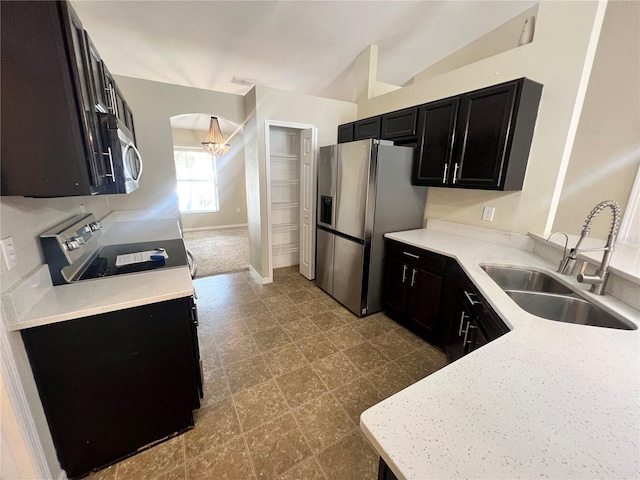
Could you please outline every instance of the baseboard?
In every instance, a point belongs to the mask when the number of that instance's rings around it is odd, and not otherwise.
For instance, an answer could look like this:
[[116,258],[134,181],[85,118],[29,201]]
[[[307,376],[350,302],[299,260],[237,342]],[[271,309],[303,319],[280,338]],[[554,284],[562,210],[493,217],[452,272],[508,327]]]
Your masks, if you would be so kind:
[[267,278],[269,277],[263,277],[257,272],[253,266],[249,265],[249,271],[251,276],[257,281],[262,284],[266,284],[274,282],[272,281],[274,280]]
[[183,232],[190,232],[203,231],[223,229],[237,228],[246,227],[249,225],[245,223],[246,224],[238,224],[218,226],[204,227],[187,228],[183,228]]

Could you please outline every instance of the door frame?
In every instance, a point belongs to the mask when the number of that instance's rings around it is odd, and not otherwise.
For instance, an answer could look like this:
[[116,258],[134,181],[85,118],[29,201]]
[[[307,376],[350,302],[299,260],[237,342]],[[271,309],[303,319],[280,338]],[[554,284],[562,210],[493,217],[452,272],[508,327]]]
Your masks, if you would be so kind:
[[[266,283],[273,283],[273,257],[272,250],[273,246],[272,233],[272,219],[271,178],[270,127],[280,127],[289,128],[301,131],[311,129],[312,133],[312,169],[313,173],[312,186],[312,198],[315,199],[317,178],[317,162],[318,134],[316,125],[270,120],[265,120],[265,178],[267,216],[266,214],[267,226],[268,264],[268,279]],[[315,211],[315,200],[314,203],[312,221],[312,229],[315,233],[316,218]],[[315,235],[311,235],[313,245],[315,242]],[[300,194],[302,197],[302,181],[300,184]]]

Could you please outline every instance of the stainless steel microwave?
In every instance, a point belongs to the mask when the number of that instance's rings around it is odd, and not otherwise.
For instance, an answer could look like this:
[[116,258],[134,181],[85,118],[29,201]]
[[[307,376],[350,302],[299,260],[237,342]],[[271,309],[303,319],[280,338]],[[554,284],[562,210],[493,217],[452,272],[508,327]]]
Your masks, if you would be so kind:
[[102,131],[103,146],[101,154],[109,161],[109,171],[105,174],[114,181],[105,193],[130,193],[138,188],[143,168],[142,158],[134,143],[134,136],[124,124],[115,115],[108,113],[97,113],[99,123]]

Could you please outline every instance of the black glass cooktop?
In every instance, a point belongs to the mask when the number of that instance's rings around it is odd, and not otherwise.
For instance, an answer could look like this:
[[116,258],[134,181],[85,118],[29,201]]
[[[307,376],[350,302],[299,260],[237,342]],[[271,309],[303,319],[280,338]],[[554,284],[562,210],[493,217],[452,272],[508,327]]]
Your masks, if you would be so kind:
[[[106,246],[101,249],[97,257],[93,260],[76,281],[86,280],[115,275],[133,273],[170,267],[185,266],[188,264],[184,242],[180,239],[168,240]],[[169,257],[163,260],[157,260],[116,267],[116,256],[133,253],[153,250],[164,249]]]

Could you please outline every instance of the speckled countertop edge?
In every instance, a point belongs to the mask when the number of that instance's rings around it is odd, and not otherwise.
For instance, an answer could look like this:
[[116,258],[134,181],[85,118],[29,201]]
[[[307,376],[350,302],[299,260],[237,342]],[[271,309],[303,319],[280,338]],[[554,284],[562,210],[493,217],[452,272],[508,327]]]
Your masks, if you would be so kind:
[[423,229],[385,235],[389,238],[455,258],[478,288],[512,331],[369,409],[362,414],[360,424],[366,436],[400,479],[451,478],[524,478],[541,477],[564,478],[640,478],[640,337],[639,330],[625,331],[555,322],[533,316],[523,311],[479,268],[482,263],[524,265],[550,274],[604,308],[624,317],[636,325],[640,324],[640,312],[609,296],[596,298],[572,277],[560,277],[553,272],[555,266],[526,250],[519,250],[432,229]]

